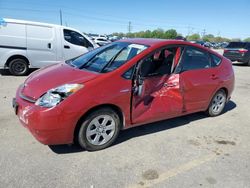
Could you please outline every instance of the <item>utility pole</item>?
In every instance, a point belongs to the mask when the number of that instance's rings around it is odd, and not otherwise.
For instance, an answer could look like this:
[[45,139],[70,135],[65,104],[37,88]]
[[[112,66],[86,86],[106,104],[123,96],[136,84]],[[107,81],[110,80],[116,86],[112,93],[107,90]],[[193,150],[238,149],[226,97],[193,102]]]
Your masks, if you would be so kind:
[[131,33],[132,29],[131,21],[129,21],[128,28],[128,33]]
[[193,34],[193,30],[194,28],[188,25],[187,29],[188,31],[187,36],[191,36],[189,35]]
[[217,34],[218,37],[220,37],[220,31],[218,31]]
[[207,30],[203,29],[202,34],[202,38],[206,35],[206,31]]
[[62,12],[60,8],[60,23],[62,26]]

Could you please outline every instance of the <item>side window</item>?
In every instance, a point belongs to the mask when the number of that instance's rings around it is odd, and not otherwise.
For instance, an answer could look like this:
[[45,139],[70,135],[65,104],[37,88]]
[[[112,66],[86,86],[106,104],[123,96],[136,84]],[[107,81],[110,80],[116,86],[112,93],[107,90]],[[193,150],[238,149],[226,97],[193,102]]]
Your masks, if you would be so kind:
[[185,50],[180,63],[180,67],[182,71],[201,69],[211,68],[210,67],[210,59],[207,53],[206,52],[193,47],[187,47]]
[[134,72],[135,66],[132,67],[123,74],[122,77],[126,79],[132,79],[132,76]]
[[214,67],[219,66],[222,60],[220,60],[222,59],[217,56],[213,54],[211,54],[211,63],[212,67]]
[[86,39],[85,38],[85,37],[77,32],[70,30],[66,29],[62,30],[64,31],[64,39],[68,42],[75,45],[82,46],[87,48],[89,47],[93,47],[93,45]]
[[140,68],[142,77],[161,76],[165,75],[169,75],[174,72],[174,69],[178,62],[181,55],[181,53],[182,47],[181,47],[175,46],[177,47],[167,47],[163,49],[159,50],[155,52],[150,56],[143,60],[143,61]]

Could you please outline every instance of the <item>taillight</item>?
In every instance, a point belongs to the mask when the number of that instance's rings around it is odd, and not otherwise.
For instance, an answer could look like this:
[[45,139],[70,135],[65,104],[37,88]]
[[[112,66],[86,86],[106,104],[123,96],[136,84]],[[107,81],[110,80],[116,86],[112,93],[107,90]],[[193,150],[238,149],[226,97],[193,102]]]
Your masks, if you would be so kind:
[[238,51],[241,53],[245,53],[249,51],[246,49],[239,49]]
[[230,50],[224,49],[224,53],[228,52]]

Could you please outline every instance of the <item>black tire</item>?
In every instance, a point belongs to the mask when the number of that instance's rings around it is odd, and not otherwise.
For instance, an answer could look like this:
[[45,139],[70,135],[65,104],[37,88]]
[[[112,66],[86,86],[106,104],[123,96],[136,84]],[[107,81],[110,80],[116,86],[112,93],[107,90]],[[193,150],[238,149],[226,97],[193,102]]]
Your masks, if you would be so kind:
[[[121,121],[118,115],[113,109],[109,108],[101,108],[88,115],[83,121],[79,130],[78,135],[78,142],[81,147],[89,151],[94,151],[101,150],[108,147],[115,141],[118,136],[121,126]],[[98,120],[99,125],[102,116],[113,118],[111,122],[113,122],[112,127],[114,124],[115,129],[112,131],[112,135],[110,139],[105,143],[98,145],[92,143],[91,141],[96,140],[94,139],[98,136],[98,140],[102,140],[101,139],[105,140],[103,136],[101,135],[97,135],[98,134],[104,134],[108,135],[108,130],[104,133],[97,133],[97,129],[99,129],[91,122],[97,122],[94,120]],[[87,132],[89,132],[92,131],[96,132],[91,136],[87,136]],[[91,130],[91,126],[96,128]],[[102,131],[105,131],[105,130],[102,129]],[[101,117],[100,118],[100,119],[97,118]],[[104,117],[103,120],[104,122]]]
[[250,58],[247,64],[249,67],[250,65]]
[[18,76],[22,76],[27,74],[29,70],[28,63],[25,59],[19,58],[15,59],[13,59],[9,64],[9,70],[12,75]]
[[216,93],[213,97],[211,101],[207,110],[206,109],[206,114],[211,117],[217,116],[220,115],[223,111],[227,101],[227,97],[225,91],[222,89],[221,89],[216,92]]

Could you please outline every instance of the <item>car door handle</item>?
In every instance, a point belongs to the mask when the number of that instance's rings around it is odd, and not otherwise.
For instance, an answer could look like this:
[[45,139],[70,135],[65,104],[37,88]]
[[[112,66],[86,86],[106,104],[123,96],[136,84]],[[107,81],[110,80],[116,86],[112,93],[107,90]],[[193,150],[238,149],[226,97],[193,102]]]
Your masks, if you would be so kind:
[[173,87],[177,86],[177,83],[164,83],[163,87]]
[[211,74],[211,79],[215,80],[218,79],[218,76],[214,74],[212,76]]
[[48,43],[47,46],[50,50],[51,48],[51,43]]
[[70,46],[66,45],[64,45],[65,50],[66,49],[70,49]]

